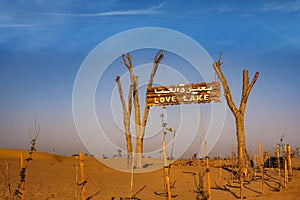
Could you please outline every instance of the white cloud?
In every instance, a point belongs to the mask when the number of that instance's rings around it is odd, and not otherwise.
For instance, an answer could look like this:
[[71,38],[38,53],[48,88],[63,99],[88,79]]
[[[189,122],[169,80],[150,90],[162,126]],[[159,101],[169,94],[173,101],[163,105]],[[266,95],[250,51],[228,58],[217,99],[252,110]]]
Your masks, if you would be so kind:
[[239,8],[235,7],[233,7],[230,5],[223,3],[223,4],[212,6],[214,7],[207,7],[193,8],[193,10],[189,10],[185,12],[185,14],[190,15],[196,15],[200,13],[201,14],[215,13],[220,14],[234,12],[240,12],[241,10]]
[[20,28],[24,27],[24,28],[28,27],[32,27],[34,25],[28,24],[0,24],[0,28]]
[[126,10],[121,10],[104,12],[96,13],[48,13],[46,14],[65,16],[84,17],[88,17],[107,16],[111,16],[130,15],[148,15],[159,14],[163,12],[160,10],[159,9],[165,5],[165,2],[158,5],[152,6],[148,8],[144,9]]
[[221,5],[217,7],[216,7],[215,11],[221,13],[231,12],[234,11],[239,11],[237,9],[229,6],[229,5],[224,4],[222,5]]
[[297,1],[290,1],[292,2],[285,1],[285,3],[272,3],[264,4],[262,10],[265,11],[272,11],[289,12],[295,12],[300,11],[300,0],[295,0]]

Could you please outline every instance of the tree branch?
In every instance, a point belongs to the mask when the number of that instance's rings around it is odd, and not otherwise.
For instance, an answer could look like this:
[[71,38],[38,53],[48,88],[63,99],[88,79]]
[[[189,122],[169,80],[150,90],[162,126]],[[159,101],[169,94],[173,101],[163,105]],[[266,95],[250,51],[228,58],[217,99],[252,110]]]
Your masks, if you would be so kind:
[[[122,103],[123,111],[123,117],[124,121],[123,121],[125,129],[127,125],[126,126],[126,122],[130,116],[128,116],[128,113],[124,97],[122,89],[122,86],[120,81],[120,77],[118,75],[115,80],[117,84],[120,97],[121,103]],[[127,131],[126,129],[125,131]]]
[[243,72],[243,90],[241,100],[240,107],[240,111],[244,113],[246,108],[246,105],[250,92],[254,85],[257,79],[258,79],[259,74],[257,71],[256,73],[249,86],[249,81],[248,72],[249,71],[245,70]]
[[128,115],[131,116],[132,106],[132,99],[133,83],[133,73],[132,58],[130,54],[129,53],[127,54],[122,54],[122,57],[124,65],[126,66],[129,72],[130,76],[130,85],[128,95]]
[[128,68],[129,71],[129,68],[132,68],[132,61],[131,56],[128,52],[128,54],[124,55],[126,54],[122,54],[122,57],[124,65]]
[[259,72],[256,72],[249,86],[248,85],[247,95],[247,99],[249,95],[252,88],[256,82],[259,76]]
[[140,111],[140,107],[138,93],[138,76],[134,76],[134,88],[133,93],[134,101],[135,117],[135,123],[136,131],[136,135],[140,135],[140,131],[141,129],[140,124],[141,126]]
[[242,96],[245,96],[246,95],[249,83],[248,70],[243,70],[243,85],[242,92]]
[[227,101],[227,103],[229,107],[233,113],[235,115],[238,111],[238,110],[233,101],[232,97],[228,84],[224,75],[221,70],[221,64],[222,64],[219,59],[218,61],[213,63],[213,66],[222,84],[224,90],[224,94]]
[[158,63],[159,64],[164,56],[165,55],[165,51],[161,49],[161,51],[160,49],[156,55],[155,54],[154,60],[154,64]]
[[[158,66],[165,54],[164,50],[159,50],[157,54],[156,54],[154,58],[154,62],[151,74],[148,82],[147,89],[151,88],[152,86],[154,77],[157,70]],[[145,99],[145,104],[143,116],[142,123],[141,137],[143,137],[145,132],[145,128],[147,121],[148,116],[150,108],[148,104],[147,103],[147,99]]]
[[246,104],[245,100],[246,101],[247,101],[246,96],[247,91],[249,83],[248,70],[243,70],[243,79],[242,92],[240,101],[240,105],[239,110],[242,112],[244,112]]

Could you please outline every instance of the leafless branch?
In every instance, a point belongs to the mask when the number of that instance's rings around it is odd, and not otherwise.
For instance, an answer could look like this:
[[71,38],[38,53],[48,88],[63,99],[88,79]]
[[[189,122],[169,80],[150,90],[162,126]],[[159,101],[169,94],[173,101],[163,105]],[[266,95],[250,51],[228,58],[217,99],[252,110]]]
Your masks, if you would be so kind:
[[227,101],[229,107],[233,113],[237,113],[238,111],[238,110],[233,101],[230,89],[229,88],[227,81],[224,75],[221,70],[221,66],[222,64],[219,59],[219,61],[213,63],[213,66],[220,80],[224,90],[224,94]]
[[[154,77],[157,70],[158,66],[160,63],[165,54],[164,50],[159,50],[159,52],[155,55],[153,67],[150,76],[148,83],[147,89],[152,87]],[[142,126],[141,137],[143,137],[145,132],[145,128],[147,121],[147,120],[149,113],[150,108],[147,104],[147,100],[144,101],[146,101],[145,104],[143,116],[142,122]]]

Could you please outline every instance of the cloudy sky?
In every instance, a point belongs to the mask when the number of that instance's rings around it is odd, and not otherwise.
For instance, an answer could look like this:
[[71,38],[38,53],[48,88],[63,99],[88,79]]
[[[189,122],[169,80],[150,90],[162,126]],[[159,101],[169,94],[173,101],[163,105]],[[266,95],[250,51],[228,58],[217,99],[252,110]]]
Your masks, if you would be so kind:
[[[246,132],[249,150],[254,150],[260,138],[263,142],[266,150],[271,150],[279,139],[284,134],[286,142],[294,146],[300,146],[299,130],[300,126],[300,82],[298,75],[300,68],[298,60],[300,56],[300,0],[276,1],[189,1],[137,1],[105,0],[98,1],[66,0],[35,0],[31,1],[21,0],[0,0],[0,137],[0,148],[12,148],[23,149],[29,147],[28,127],[33,126],[35,116],[41,129],[37,150],[51,152],[54,147],[56,154],[71,154],[88,148],[83,144],[75,127],[72,111],[72,98],[73,86],[79,69],[84,60],[97,45],[109,38],[121,32],[136,28],[151,27],[167,28],[184,34],[201,44],[213,60],[218,60],[220,52],[223,52],[223,70],[232,90],[234,101],[239,102],[243,69],[248,69],[251,79],[257,70],[260,76],[251,93],[246,113]],[[231,151],[231,146],[235,141],[234,119],[228,108],[224,126],[219,139],[211,153],[216,155]],[[118,75],[124,75],[127,70],[118,59],[100,82],[98,88],[114,88],[114,78]],[[104,129],[107,135],[116,134],[116,144],[124,148],[124,138],[116,121],[109,121]],[[117,97],[116,100],[96,101],[98,119],[100,124],[107,114],[102,112],[106,107],[121,107]],[[155,55],[155,49],[133,52],[136,64],[141,64],[145,60],[150,63]],[[169,65],[177,57],[168,53],[161,64]],[[176,120],[170,117],[169,126],[176,126]],[[190,72],[186,76],[193,76],[193,71],[183,70],[180,73]],[[148,129],[159,129],[159,124],[154,124]],[[168,108],[168,112],[175,113],[177,108]],[[196,152],[198,147],[194,144],[191,152]],[[101,97],[100,89],[95,96]],[[113,112],[114,108],[110,108],[107,112]],[[111,106],[112,101],[118,104]],[[164,79],[171,78],[166,75]]]

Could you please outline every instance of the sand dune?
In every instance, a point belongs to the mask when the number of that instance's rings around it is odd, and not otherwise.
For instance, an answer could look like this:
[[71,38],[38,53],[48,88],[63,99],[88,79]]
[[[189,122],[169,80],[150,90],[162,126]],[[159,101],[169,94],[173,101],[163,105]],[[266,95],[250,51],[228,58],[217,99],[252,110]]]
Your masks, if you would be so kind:
[[[167,198],[154,194],[165,192],[163,172],[161,168],[162,164],[161,160],[157,159],[145,159],[145,170],[149,170],[152,172],[144,173],[137,173],[133,175],[133,186],[130,193],[131,174],[113,169],[106,165],[112,165],[117,166],[126,171],[126,160],[122,159],[113,159],[101,160],[106,163],[104,164],[91,156],[84,157],[85,163],[87,197],[93,197],[90,199],[106,199],[110,200],[113,196],[117,199],[128,197],[136,193],[136,197],[144,200],[163,199]],[[80,199],[80,188],[76,183],[76,166],[79,162],[73,157],[67,157],[38,152],[35,152],[26,173],[26,199],[32,200],[55,199],[69,200]],[[275,192],[276,184],[276,171],[272,169],[266,171],[265,193],[261,195],[261,183],[259,179],[246,185],[245,192],[246,199],[252,199],[267,200],[265,199],[279,200],[300,199],[300,171],[294,171],[294,175],[288,184],[288,188],[280,192]],[[198,179],[199,166],[172,166],[171,171],[171,181],[173,185],[172,194],[177,195],[176,200],[196,199],[197,194],[196,192],[195,178]],[[211,162],[214,166],[210,168],[212,184],[212,198],[221,200],[226,199],[236,199],[239,194],[238,184],[231,181],[231,175],[228,171],[221,169],[221,179],[220,176],[220,168],[216,165],[220,162]],[[9,179],[14,188],[18,182],[19,166],[19,156],[22,151],[18,150],[0,149],[0,164],[1,168],[0,185],[0,200],[9,199],[7,181],[4,176],[6,162],[9,167]],[[23,151],[26,155],[29,151]],[[156,167],[158,169],[153,171]]]
[[[6,149],[0,148],[0,158],[3,159],[19,159],[20,157],[20,153],[23,152],[25,156],[30,152],[27,150],[20,150]],[[34,152],[34,158],[37,160],[43,161],[41,160],[48,161],[59,161],[57,162],[64,160],[62,159],[66,159],[66,157],[52,154],[41,152]]]

